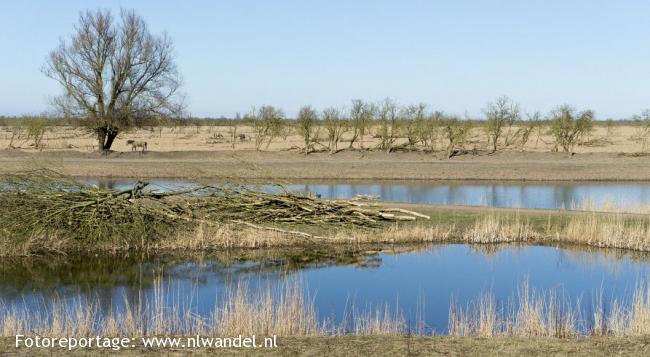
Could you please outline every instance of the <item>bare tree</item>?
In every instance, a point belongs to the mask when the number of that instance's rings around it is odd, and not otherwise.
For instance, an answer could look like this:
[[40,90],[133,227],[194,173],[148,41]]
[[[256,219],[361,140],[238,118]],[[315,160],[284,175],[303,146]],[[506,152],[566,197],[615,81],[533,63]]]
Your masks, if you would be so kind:
[[421,142],[423,143],[425,150],[429,150],[434,151],[437,149],[437,143],[440,137],[441,125],[444,119],[444,113],[440,111],[435,111],[426,117],[424,121],[420,124],[418,130]]
[[260,107],[258,110],[254,109],[250,113],[249,117],[252,122],[254,131],[256,132],[255,143],[256,148],[259,152],[264,141],[267,141],[265,148],[267,150],[274,139],[284,134],[284,113],[281,109],[268,105]]
[[392,99],[387,98],[377,106],[377,116],[379,123],[379,137],[380,139],[379,148],[389,153],[391,152],[399,134],[399,125],[400,117],[398,113],[398,106]]
[[493,103],[488,103],[487,107],[484,111],[487,118],[486,130],[489,140],[492,144],[492,152],[496,152],[499,139],[503,132],[504,127],[508,127],[510,129],[515,122],[520,119],[520,112],[518,104],[514,103],[508,96],[501,96]]
[[444,135],[448,141],[447,152],[447,158],[453,157],[456,153],[457,149],[462,148],[471,130],[471,121],[461,121],[454,117],[450,117],[442,120],[442,127]]
[[67,41],[61,40],[59,47],[51,52],[43,69],[44,74],[58,82],[63,88],[63,94],[53,100],[53,104],[65,116],[79,119],[90,130],[96,134],[99,150],[109,150],[115,138],[121,131],[140,126],[147,120],[178,115],[184,109],[178,91],[181,80],[174,60],[172,40],[165,35],[157,36],[151,34],[144,20],[132,11],[122,9],[119,20],[114,19],[109,9],[81,13],[75,31]]
[[230,134],[231,146],[232,150],[236,150],[236,142],[238,137],[239,137],[237,133],[238,127],[238,123],[242,122],[242,118],[239,112],[237,112],[234,119],[230,121],[229,134]]
[[530,136],[533,132],[541,126],[541,114],[538,112],[531,114],[527,114],[527,120],[525,124],[515,133],[515,137],[520,136],[520,151],[523,152],[527,143],[528,143]]
[[310,106],[305,106],[300,109],[297,119],[297,127],[298,131],[303,138],[305,143],[305,154],[309,154],[312,150],[312,143],[317,135],[317,125],[318,115],[316,111]]
[[32,140],[32,146],[37,149],[42,150],[43,148],[42,141],[47,130],[47,120],[44,118],[35,117],[37,118],[31,118],[24,120],[24,124],[27,129],[27,138]]
[[22,125],[19,123],[14,122],[10,127],[11,136],[9,140],[8,148],[13,149],[17,148],[14,144],[16,140],[20,140],[22,138],[22,134],[23,130]]
[[405,135],[408,141],[407,145],[411,150],[415,149],[417,144],[423,139],[425,127],[426,115],[426,104],[422,103],[407,106],[403,109],[404,117],[402,128]]
[[650,108],[642,111],[640,115],[634,115],[633,119],[637,127],[634,133],[631,138],[633,141],[641,142],[641,151],[642,153],[646,151],[648,138],[650,135]]
[[594,111],[588,110],[577,113],[575,109],[567,105],[562,105],[551,112],[551,132],[555,140],[555,143],[563,148],[564,152],[571,154],[576,143],[584,136],[591,132],[593,125]]
[[352,149],[354,142],[359,141],[360,149],[363,149],[363,139],[372,122],[376,109],[374,105],[370,103],[367,103],[361,100],[353,100],[350,112],[350,119],[353,132],[353,136],[348,147]]
[[328,138],[328,147],[332,155],[338,151],[338,143],[341,139],[344,134],[348,131],[348,125],[347,121],[341,115],[341,110],[334,108],[328,108],[324,110],[322,115],[323,123],[327,132]]

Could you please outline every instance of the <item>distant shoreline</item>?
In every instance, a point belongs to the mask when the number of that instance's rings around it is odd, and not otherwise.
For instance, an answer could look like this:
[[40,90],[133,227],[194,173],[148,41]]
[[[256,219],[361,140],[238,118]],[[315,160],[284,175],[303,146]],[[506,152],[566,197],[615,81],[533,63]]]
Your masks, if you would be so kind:
[[218,179],[222,181],[253,180],[265,181],[310,180],[368,180],[421,181],[425,180],[500,181],[577,181],[594,182],[629,181],[650,182],[650,157],[608,153],[595,153],[577,154],[571,157],[561,153],[503,151],[492,155],[465,155],[449,159],[438,159],[432,153],[414,152],[398,152],[387,154],[382,152],[364,151],[343,151],[333,155],[326,153],[314,153],[307,155],[291,151],[279,151],[259,152],[253,150],[179,151],[137,153],[129,152],[113,152],[106,156],[96,152],[86,152],[69,150],[34,152],[18,149],[0,150],[0,175],[37,168],[50,167],[72,176],[84,177]]

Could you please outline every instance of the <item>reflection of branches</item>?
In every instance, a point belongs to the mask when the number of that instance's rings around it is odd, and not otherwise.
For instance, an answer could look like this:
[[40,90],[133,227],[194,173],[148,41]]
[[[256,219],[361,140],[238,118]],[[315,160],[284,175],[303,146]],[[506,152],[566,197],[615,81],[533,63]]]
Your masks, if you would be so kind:
[[469,247],[471,251],[476,253],[481,254],[487,257],[494,257],[498,253],[505,250],[511,249],[518,245],[508,244],[470,244]]
[[[286,249],[231,250],[206,254],[151,256],[144,255],[94,256],[83,255],[73,256],[49,256],[45,258],[31,257],[5,258],[0,261],[0,295],[4,298],[14,298],[24,293],[37,292],[49,296],[63,292],[78,293],[85,295],[98,294],[109,297],[112,289],[122,287],[134,292],[141,289],[151,288],[158,278],[190,279],[195,282],[217,281],[223,282],[251,274],[286,274],[303,270],[330,266],[347,265],[367,268],[380,266],[382,246],[367,245],[355,247],[322,247]],[[404,254],[419,248],[415,247],[391,250],[391,254]]]
[[[172,281],[191,281],[193,285],[215,284],[219,286],[231,282],[254,277],[273,279],[302,271],[333,266],[347,266],[370,269],[380,267],[383,262],[382,257],[388,255],[420,254],[435,255],[447,254],[447,244],[390,245],[362,244],[354,247],[328,246],[318,246],[306,248],[272,249],[239,249],[199,254],[151,256],[144,255],[96,256],[58,256],[43,258],[7,258],[0,260],[0,299],[13,299],[35,294],[46,298],[62,294],[89,296],[99,296],[110,300],[117,287],[129,296],[137,297],[141,291],[151,289],[160,278]],[[562,251],[560,264],[592,265],[596,267],[605,266],[609,271],[617,272],[626,260],[638,263],[648,263],[649,254],[631,251],[570,245],[557,245]],[[533,247],[523,244],[476,244],[467,246],[470,251],[489,260],[498,258],[499,253],[524,251]]]
[[581,266],[590,266],[594,267],[601,266],[605,268],[610,272],[616,274],[621,273],[622,265],[627,259],[631,262],[639,264],[643,263],[647,264],[650,258],[649,253],[618,249],[607,249],[596,247],[580,247],[568,245],[562,245],[563,255],[567,260],[567,264],[569,262]]

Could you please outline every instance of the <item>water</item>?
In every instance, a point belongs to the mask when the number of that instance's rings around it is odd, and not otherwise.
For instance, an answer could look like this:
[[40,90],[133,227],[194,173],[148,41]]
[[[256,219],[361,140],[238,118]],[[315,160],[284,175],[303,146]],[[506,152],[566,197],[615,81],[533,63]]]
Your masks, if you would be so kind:
[[[550,182],[531,183],[527,182],[459,182],[435,181],[421,182],[410,182],[309,183],[288,185],[289,190],[300,192],[311,192],[325,198],[345,199],[360,195],[378,195],[382,201],[399,202],[421,204],[458,205],[542,209],[574,209],[587,206],[598,209],[610,204],[615,207],[640,208],[650,205],[650,183],[584,183]],[[162,190],[173,190],[191,187],[196,184],[190,182],[174,180],[150,179],[151,186]],[[112,179],[108,180],[88,179],[88,183],[99,184],[103,187],[118,188],[126,188],[133,184],[133,180]],[[279,191],[278,187],[267,185],[253,186],[266,191]]]
[[255,258],[235,259],[229,253],[220,253],[199,257],[72,257],[57,259],[13,259],[0,261],[0,299],[10,306],[29,305],[59,297],[71,299],[81,296],[98,297],[104,306],[119,305],[126,299],[131,303],[153,294],[155,279],[159,278],[163,285],[161,290],[180,300],[191,300],[199,314],[208,314],[218,297],[241,282],[255,286],[282,281],[288,277],[298,277],[313,297],[320,317],[340,320],[353,304],[360,309],[388,305],[394,308],[398,305],[408,320],[414,321],[418,300],[425,303],[424,319],[430,329],[443,334],[447,327],[449,306],[453,297],[462,306],[487,291],[493,292],[497,300],[505,301],[514,296],[523,282],[528,281],[531,288],[539,290],[558,289],[572,302],[580,301],[584,310],[589,311],[595,296],[603,294],[605,302],[615,298],[626,300],[638,283],[647,281],[650,270],[649,255],[600,249],[592,251],[541,246],[502,245],[498,246],[474,246],[463,244],[442,244],[406,249],[402,252],[360,252],[356,254],[342,254],[331,252],[326,257],[312,251],[256,251]]

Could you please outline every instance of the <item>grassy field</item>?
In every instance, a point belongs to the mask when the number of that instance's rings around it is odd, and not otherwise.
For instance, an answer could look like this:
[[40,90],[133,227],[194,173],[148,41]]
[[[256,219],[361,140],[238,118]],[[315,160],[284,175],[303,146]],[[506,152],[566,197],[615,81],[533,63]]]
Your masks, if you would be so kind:
[[[192,151],[224,151],[239,150],[256,150],[254,127],[241,123],[237,125],[236,134],[245,134],[246,140],[232,139],[233,126],[221,124],[208,125],[204,122],[201,126],[154,126],[136,129],[121,134],[116,140],[112,149],[116,151],[132,151],[131,146],[127,144],[127,140],[147,141],[149,150],[157,152]],[[46,128],[39,146],[34,145],[34,140],[29,136],[27,127],[18,124],[14,125],[0,126],[0,148],[7,148],[11,147],[29,152],[40,151],[77,151],[86,152],[96,150],[96,137],[87,131],[69,126],[50,126]],[[643,138],[644,126],[628,124],[601,124],[595,126],[592,132],[582,139],[576,148],[576,153],[620,153],[637,153],[646,151]],[[551,152],[555,147],[554,139],[548,131],[548,127],[542,127],[539,131],[535,130],[523,146],[514,134],[520,127],[516,125],[509,130],[512,137],[508,145],[500,144],[499,151]],[[304,140],[293,128],[288,127],[283,135],[275,138],[267,148],[265,142],[261,149],[265,151],[300,151],[304,146]],[[479,152],[491,149],[483,125],[475,125],[461,147],[470,150],[476,148]],[[380,140],[377,136],[381,128],[376,124],[368,129],[362,144],[366,150],[376,150]],[[323,151],[327,144],[326,131],[324,127],[313,129],[316,134],[314,151]],[[448,144],[441,134],[435,144],[430,145],[429,150],[443,150]],[[343,137],[337,148],[342,149],[348,148],[352,133],[350,129]],[[398,147],[408,141],[405,137],[395,139],[394,147]],[[359,149],[361,144],[355,143],[352,147]],[[424,147],[416,146],[415,150],[424,150]],[[507,127],[502,136],[508,136]]]
[[[547,133],[531,138],[522,149],[516,146],[502,147],[494,154],[490,154],[485,133],[479,128],[475,128],[464,146],[468,150],[477,149],[476,155],[468,154],[446,159],[442,141],[434,152],[419,148],[413,151],[400,150],[389,153],[379,150],[369,150],[377,145],[377,139],[368,134],[361,151],[356,143],[353,150],[345,150],[333,155],[322,148],[308,155],[302,153],[302,138],[295,134],[276,139],[266,151],[256,151],[254,141],[235,142],[235,148],[229,138],[227,126],[163,127],[124,133],[117,140],[112,153],[105,155],[94,151],[94,137],[82,130],[69,127],[49,127],[45,133],[40,147],[36,148],[26,134],[21,134],[21,139],[12,139],[11,127],[0,128],[0,173],[13,172],[36,166],[53,167],[74,176],[111,177],[153,177],[216,178],[226,180],[256,179],[270,181],[308,179],[430,180],[435,179],[464,180],[642,180],[648,180],[650,173],[644,142],[636,138],[638,127],[628,125],[611,127],[600,126],[575,149],[577,154],[572,157],[560,152],[552,152],[554,145],[553,140]],[[144,154],[133,152],[126,143],[127,139],[148,141],[150,151]],[[238,132],[250,134],[251,128],[241,127]],[[209,139],[220,133],[223,139]],[[340,146],[344,150],[349,145],[343,141]]]

